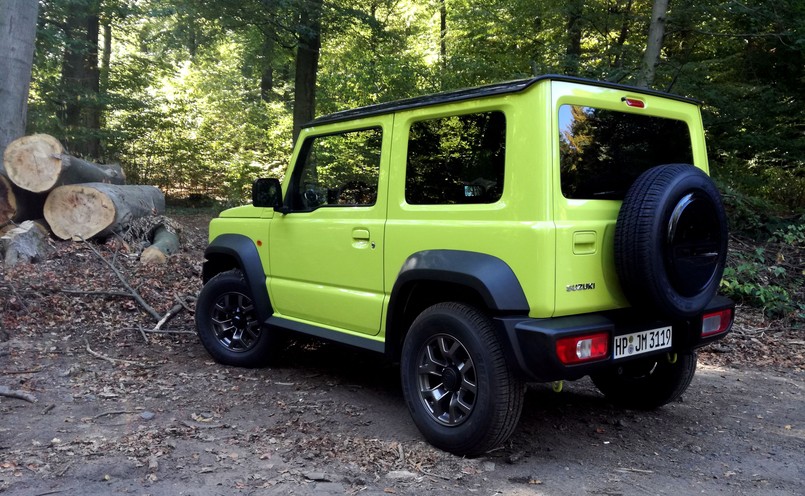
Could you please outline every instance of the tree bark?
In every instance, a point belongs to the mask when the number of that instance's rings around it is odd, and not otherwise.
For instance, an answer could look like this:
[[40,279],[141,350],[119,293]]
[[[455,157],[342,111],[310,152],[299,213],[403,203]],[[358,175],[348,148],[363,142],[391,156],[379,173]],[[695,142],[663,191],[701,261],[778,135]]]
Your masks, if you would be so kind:
[[48,242],[49,231],[45,223],[27,220],[3,233],[0,239],[0,252],[3,256],[4,264],[9,267],[21,263],[36,263],[47,258],[52,249]]
[[78,240],[107,236],[112,233],[121,231],[134,219],[151,215],[164,214],[165,206],[164,194],[157,188],[152,186],[116,185],[101,183],[81,184],[61,186],[53,190],[48,197],[44,207],[44,215],[54,234],[60,238]]
[[668,8],[669,0],[654,0],[652,11],[652,17],[647,42],[646,49],[644,53],[641,70],[636,83],[638,87],[648,88],[653,84],[655,76],[655,72],[659,59],[663,42],[666,16]]
[[26,220],[39,219],[43,217],[43,207],[47,195],[29,192],[18,187],[5,176],[0,175],[0,225],[10,221],[18,223]]
[[20,188],[33,192],[46,192],[61,185],[91,182],[100,182],[114,184],[125,184],[125,174],[118,164],[96,164],[68,155],[59,141],[49,135],[39,134],[20,138],[9,144],[4,154],[8,178]]
[[584,5],[584,0],[573,0],[567,4],[568,11],[566,29],[567,27],[567,42],[564,67],[565,73],[569,75],[578,75],[581,55],[582,19]]
[[140,259],[141,263],[148,264],[156,263],[160,264],[166,262],[167,257],[179,251],[179,238],[177,234],[168,230],[163,226],[157,226],[154,231],[152,244],[141,253]]
[[27,114],[27,105],[33,59],[39,1],[30,0],[3,0],[0,4],[0,69],[0,120],[0,174],[4,173],[2,154],[9,143],[25,133]]
[[295,141],[299,134],[302,124],[312,120],[315,115],[316,84],[321,44],[321,20],[323,0],[308,0],[303,3],[300,15],[299,42],[297,47],[296,64],[294,105],[293,118],[293,140]]
[[100,0],[69,0],[68,18],[65,23],[65,34],[67,39],[62,67],[62,89],[64,101],[64,110],[60,116],[63,124],[67,127],[70,138],[66,140],[70,149],[83,156],[98,157],[100,152],[100,140],[98,134],[100,127],[100,105],[99,101],[100,73],[98,63],[100,19]]

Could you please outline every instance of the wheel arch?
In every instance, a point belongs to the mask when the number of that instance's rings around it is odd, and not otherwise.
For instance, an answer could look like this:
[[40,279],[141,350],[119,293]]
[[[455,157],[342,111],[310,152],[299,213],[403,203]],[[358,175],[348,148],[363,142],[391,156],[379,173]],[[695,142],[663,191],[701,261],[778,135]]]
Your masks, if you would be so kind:
[[244,235],[238,234],[224,234],[217,237],[209,244],[204,253],[205,259],[202,269],[202,279],[204,284],[219,273],[233,269],[239,269],[242,273],[247,285],[251,292],[261,322],[266,322],[273,312],[265,282],[265,276],[259,253],[253,240]]
[[446,301],[456,301],[470,304],[494,314],[528,314],[529,306],[524,292],[512,268],[501,259],[489,254],[457,250],[426,250],[409,256],[398,275],[391,292],[386,319],[386,353],[393,359],[399,358],[405,334],[416,316],[429,306]]

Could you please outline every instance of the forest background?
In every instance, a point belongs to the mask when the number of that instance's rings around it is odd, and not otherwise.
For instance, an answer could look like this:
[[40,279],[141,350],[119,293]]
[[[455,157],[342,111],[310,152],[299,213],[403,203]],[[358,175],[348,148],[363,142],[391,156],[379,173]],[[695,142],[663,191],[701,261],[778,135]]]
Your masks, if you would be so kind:
[[[294,136],[303,122],[329,112],[417,95],[551,73],[566,74],[647,87],[701,99],[711,170],[723,192],[734,234],[732,257],[722,285],[727,294],[763,309],[766,315],[801,322],[805,319],[803,254],[805,227],[805,3],[801,0],[484,0],[40,0],[38,6],[32,71],[25,133],[51,133],[73,153],[100,163],[120,162],[130,183],[160,186],[171,203],[215,208],[248,202],[250,182],[260,176],[281,176],[291,153]],[[36,0],[1,0],[0,21],[7,19],[8,11]]]

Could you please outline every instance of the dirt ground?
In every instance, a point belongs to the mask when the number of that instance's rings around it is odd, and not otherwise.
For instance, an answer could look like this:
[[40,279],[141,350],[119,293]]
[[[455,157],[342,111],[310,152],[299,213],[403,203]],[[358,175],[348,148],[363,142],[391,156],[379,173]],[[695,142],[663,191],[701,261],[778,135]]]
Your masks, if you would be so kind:
[[698,374],[682,400],[653,412],[624,411],[610,406],[587,379],[570,383],[557,395],[549,385],[530,385],[520,426],[505,446],[477,459],[459,458],[424,444],[404,406],[396,367],[373,354],[310,340],[292,342],[276,366],[255,370],[225,367],[212,362],[193,333],[192,296],[198,292],[206,216],[181,216],[185,249],[165,266],[141,267],[130,248],[114,242],[95,247],[161,316],[181,300],[189,306],[162,328],[171,334],[145,333],[157,324],[133,299],[117,294],[125,289],[112,271],[85,243],[54,243],[55,254],[39,264],[0,269],[0,385],[34,396],[36,403],[0,395],[0,493],[11,495],[218,495],[455,494],[514,495],[745,494],[782,495],[805,494],[805,344],[800,330],[766,322],[746,308],[732,336],[700,354]]

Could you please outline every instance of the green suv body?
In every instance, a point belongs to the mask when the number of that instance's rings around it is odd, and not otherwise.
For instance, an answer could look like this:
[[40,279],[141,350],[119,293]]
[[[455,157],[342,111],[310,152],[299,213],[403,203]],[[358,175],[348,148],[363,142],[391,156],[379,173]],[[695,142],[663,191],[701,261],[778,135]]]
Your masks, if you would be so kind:
[[255,182],[253,204],[224,211],[212,221],[197,312],[198,333],[209,352],[222,363],[254,367],[267,361],[284,329],[385,353],[400,362],[403,391],[413,419],[430,443],[458,454],[479,454],[500,444],[512,433],[520,415],[525,382],[570,380],[589,375],[608,398],[627,407],[654,408],[673,400],[685,391],[696,369],[696,348],[726,335],[733,321],[734,303],[716,294],[726,257],[726,222],[719,195],[709,178],[704,135],[698,102],[672,95],[568,77],[547,76],[360,108],[317,118],[302,129],[283,183],[266,178]]

